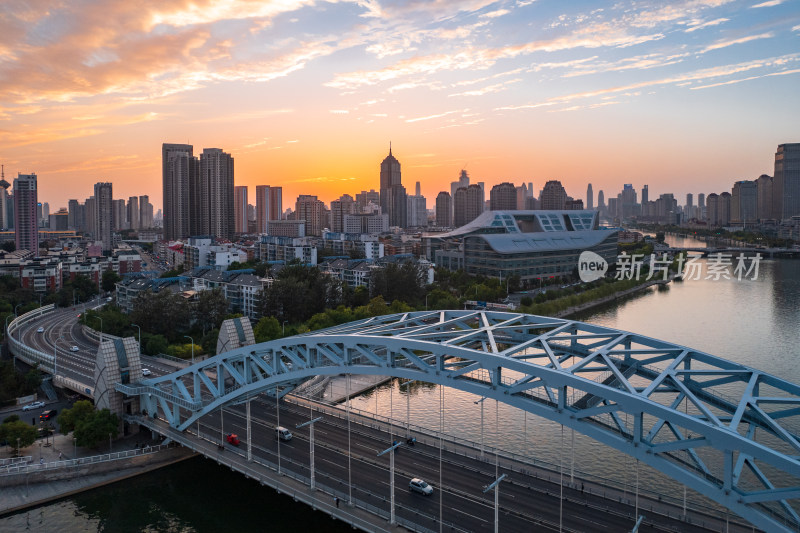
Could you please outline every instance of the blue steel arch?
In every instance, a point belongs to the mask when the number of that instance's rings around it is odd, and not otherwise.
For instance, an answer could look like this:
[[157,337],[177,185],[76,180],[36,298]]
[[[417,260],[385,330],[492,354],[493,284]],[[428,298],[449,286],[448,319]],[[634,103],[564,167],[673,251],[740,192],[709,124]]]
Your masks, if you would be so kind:
[[309,377],[344,373],[386,375],[435,383],[497,400],[570,427],[647,464],[732,510],[758,527],[771,531],[794,531],[800,526],[797,504],[800,497],[800,387],[778,377],[692,349],[627,332],[580,322],[525,314],[484,311],[434,311],[381,316],[230,351],[169,375],[129,385],[116,384],[117,391],[139,396],[142,408],[151,417],[160,416],[182,431],[200,417],[227,404],[242,402],[258,393],[283,387],[282,394]]

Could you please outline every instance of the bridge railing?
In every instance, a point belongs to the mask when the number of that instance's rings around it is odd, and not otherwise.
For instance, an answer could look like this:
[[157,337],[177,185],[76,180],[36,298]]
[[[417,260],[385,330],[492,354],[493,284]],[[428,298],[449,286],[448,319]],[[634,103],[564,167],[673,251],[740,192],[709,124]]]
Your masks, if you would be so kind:
[[0,476],[11,475],[33,472],[37,472],[102,463],[139,456],[152,454],[166,449],[175,445],[160,445],[148,446],[142,449],[129,450],[93,456],[72,459],[48,462],[33,462],[30,456],[25,457],[30,461],[23,463],[17,463],[6,465],[0,465]]
[[11,353],[27,363],[33,365],[38,364],[42,370],[51,374],[54,374],[54,355],[40,351],[26,345],[15,337],[15,333],[22,332],[23,328],[31,322],[55,310],[55,305],[51,304],[33,310],[17,317],[8,325],[8,332],[7,336]]
[[28,463],[32,460],[32,456],[23,456],[19,457],[6,458],[0,459],[0,467],[5,467],[13,465],[20,463]]

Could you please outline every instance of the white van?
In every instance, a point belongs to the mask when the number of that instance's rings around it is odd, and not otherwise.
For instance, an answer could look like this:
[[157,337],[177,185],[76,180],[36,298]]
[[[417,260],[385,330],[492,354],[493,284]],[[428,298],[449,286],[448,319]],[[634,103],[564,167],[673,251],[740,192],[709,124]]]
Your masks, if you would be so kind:
[[277,426],[279,427],[276,427],[276,432],[279,439],[285,441],[290,441],[292,438],[292,433],[286,428],[281,426]]

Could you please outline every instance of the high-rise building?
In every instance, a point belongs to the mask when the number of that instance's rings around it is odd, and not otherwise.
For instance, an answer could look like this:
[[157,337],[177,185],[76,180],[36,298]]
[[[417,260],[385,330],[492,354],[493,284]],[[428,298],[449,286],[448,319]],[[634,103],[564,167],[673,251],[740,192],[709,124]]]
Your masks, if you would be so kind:
[[[109,251],[113,249],[113,229],[114,219],[113,210],[114,206],[113,201],[113,188],[112,183],[108,182],[95,183],[94,190],[95,210],[94,214],[95,224],[95,234],[93,235],[96,240],[102,241],[102,247],[103,251]],[[124,199],[122,202],[124,213]]]
[[732,190],[731,197],[731,223],[751,224],[755,222],[757,218],[758,201],[757,196],[757,185],[755,181],[743,180],[735,183]]
[[[521,186],[515,187],[516,200],[515,204],[515,210],[525,210],[528,195],[527,186],[523,183]],[[490,210],[491,208],[491,190],[490,192]]]
[[[649,200],[649,187],[648,185],[644,185],[641,192],[641,202],[642,204],[646,204]],[[634,204],[635,202],[635,190],[634,192]]]
[[518,192],[516,187],[510,182],[503,182],[492,187],[490,191],[490,210],[499,210],[503,211],[510,210],[518,210]]
[[800,215],[800,143],[780,144],[775,155],[773,186],[773,201],[775,217],[782,220],[786,220],[796,215]]
[[598,193],[598,210],[602,210],[606,207],[605,203],[604,194],[603,190],[599,190]]
[[455,204],[455,198],[457,189],[462,188],[467,188],[470,184],[470,179],[465,169],[461,169],[458,180],[451,182],[451,189],[450,193],[453,212],[451,213],[451,217],[453,221],[455,220],[454,216]]
[[484,209],[483,191],[479,184],[474,184],[464,188],[460,188],[456,190],[456,195],[454,199],[454,226],[459,227],[465,225],[473,220],[482,213]]
[[693,207],[693,194],[691,193],[687,193],[686,198],[686,207],[690,207],[689,208]]
[[755,180],[757,191],[757,218],[762,221],[776,218],[773,212],[773,178],[768,175],[762,175],[757,179]]
[[117,231],[124,230],[129,228],[127,216],[127,209],[125,199],[112,200],[112,231]]
[[282,210],[282,187],[277,187],[266,185],[258,185],[256,188],[256,204],[255,208],[256,214],[256,233],[267,233],[267,225],[269,221],[280,220],[284,218]]
[[356,213],[356,206],[355,201],[351,195],[347,194],[343,194],[339,199],[332,201],[330,205],[331,217],[331,228],[333,232],[344,232],[344,220],[347,215],[352,215]]
[[20,174],[14,181],[13,195],[14,201],[14,218],[15,242],[17,250],[28,250],[38,256],[39,243],[38,238],[38,230],[37,209],[38,201],[37,174]]
[[247,186],[234,186],[234,199],[235,225],[234,230],[236,234],[246,233],[248,226],[248,209]]
[[96,208],[97,204],[94,195],[86,199],[84,212],[85,220],[85,231],[90,234],[94,238],[96,238]]
[[559,180],[551,180],[546,182],[540,194],[540,208],[543,210],[564,210],[567,198],[567,193]]
[[380,203],[383,213],[389,214],[389,222],[391,226],[406,227],[407,219],[407,207],[406,192],[401,180],[401,167],[400,162],[393,156],[390,144],[390,150],[388,155],[382,162],[380,166]]
[[9,211],[8,207],[9,199],[7,191],[11,184],[5,179],[4,172],[4,165],[0,165],[0,229],[8,229],[12,225],[9,221]]
[[718,202],[718,224],[721,226],[727,226],[730,224],[731,216],[731,194],[728,192],[724,192],[719,195]]
[[594,209],[594,199],[592,185],[590,182],[587,187],[587,202],[586,206],[588,210],[590,210]]
[[48,223],[49,219],[50,211],[50,207],[48,202],[44,202],[42,205],[42,220],[43,224],[41,225],[45,225]]
[[719,197],[716,193],[712,193],[707,196],[706,201],[706,218],[710,226],[715,226],[719,225]]
[[[426,227],[428,223],[426,198],[419,194],[407,196],[407,223],[408,227],[415,227],[419,228]],[[419,189],[419,182],[417,182],[417,189]]]
[[452,208],[452,197],[447,191],[442,191],[437,195],[436,202],[436,225],[440,227],[452,227],[453,223],[452,216],[453,209]]
[[137,230],[141,229],[140,220],[140,213],[139,200],[138,196],[132,196],[128,198],[127,209],[127,213],[128,225],[130,229]]
[[205,148],[200,157],[200,182],[201,192],[200,196],[201,208],[199,215],[202,221],[201,232],[205,235],[224,238],[229,238],[235,230],[234,185],[234,158],[229,154],[218,148]]
[[154,222],[153,205],[149,201],[149,195],[141,195],[139,198],[139,204],[140,214],[139,216],[140,228],[150,228],[154,227]]
[[305,221],[305,235],[318,236],[322,235],[325,205],[315,195],[299,195],[296,201],[294,216],[297,221]]
[[422,196],[421,193],[421,185],[420,181],[417,181],[415,185],[415,196]]
[[706,214],[707,206],[706,197],[705,193],[698,193],[698,207],[699,211],[697,219],[707,219]]
[[173,144],[163,143],[162,149],[163,218],[164,239],[168,241],[190,236],[190,181],[196,181],[198,172],[197,159],[193,157],[193,146],[186,144]]
[[369,191],[364,191],[357,193],[355,199],[357,208],[359,213],[363,213],[367,211],[367,206],[371,203],[375,205],[380,206],[380,193],[372,189]]

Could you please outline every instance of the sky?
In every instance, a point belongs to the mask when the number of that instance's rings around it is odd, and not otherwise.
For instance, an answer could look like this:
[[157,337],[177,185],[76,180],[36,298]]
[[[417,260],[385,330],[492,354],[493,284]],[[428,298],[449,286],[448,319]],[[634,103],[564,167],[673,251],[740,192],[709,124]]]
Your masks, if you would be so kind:
[[537,193],[548,179],[560,179],[571,196],[584,199],[587,182],[613,196],[627,183],[649,186],[651,199],[662,193],[706,193],[728,191],[734,181],[772,173],[776,145],[800,140],[800,0],[575,1],[539,0],[260,0],[3,0],[0,4],[0,159],[9,182],[18,172],[39,174],[39,199],[55,209],[93,194],[94,182],[112,181],[115,199],[148,193],[157,210],[161,205],[161,143],[193,143],[196,155],[204,148],[221,148],[235,157],[235,185],[267,185],[284,186],[284,207],[292,207],[297,194],[315,194],[326,203],[340,196],[379,187],[379,164],[390,148],[401,163],[403,182],[410,194],[418,180],[431,208],[437,195],[466,168],[473,182],[495,183],[532,183]]

